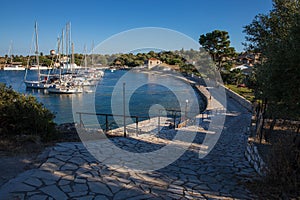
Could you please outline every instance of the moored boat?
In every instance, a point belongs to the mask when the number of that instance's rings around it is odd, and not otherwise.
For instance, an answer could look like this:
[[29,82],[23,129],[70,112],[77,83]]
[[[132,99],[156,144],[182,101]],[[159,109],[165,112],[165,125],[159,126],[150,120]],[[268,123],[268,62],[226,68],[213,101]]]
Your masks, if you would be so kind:
[[60,84],[54,84],[49,87],[48,90],[49,93],[62,94],[72,94],[81,93],[83,92],[83,88],[80,86],[71,85],[70,83],[62,83]]
[[26,70],[24,69],[26,68],[21,65],[10,65],[6,66],[2,69],[5,70]]
[[45,77],[45,79],[41,80],[42,77],[40,71],[39,59],[38,42],[38,38],[37,23],[35,23],[35,48],[36,64],[38,72],[38,75],[37,80],[27,80],[27,70],[29,70],[29,66],[27,66],[26,72],[24,78],[24,82],[27,88],[38,89],[45,89],[50,87],[50,84],[48,82],[48,77]]

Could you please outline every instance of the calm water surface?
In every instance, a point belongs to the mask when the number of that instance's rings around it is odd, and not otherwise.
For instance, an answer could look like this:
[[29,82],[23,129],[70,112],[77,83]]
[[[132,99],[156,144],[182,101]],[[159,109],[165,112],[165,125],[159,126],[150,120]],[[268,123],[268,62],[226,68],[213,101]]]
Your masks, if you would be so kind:
[[[170,77],[161,77],[157,75],[119,70],[112,72],[110,70],[106,70],[103,78],[96,87],[87,89],[94,89],[95,93],[72,94],[70,95],[49,94],[43,90],[26,89],[26,88],[23,82],[25,71],[0,71],[0,82],[2,82],[12,86],[17,91],[29,95],[33,95],[49,109],[56,114],[55,123],[65,123],[74,121],[72,110],[72,102],[83,102],[75,110],[85,112],[90,108],[94,108],[97,113],[112,113],[112,93],[116,85],[122,76],[126,74],[127,78],[126,80],[125,93],[133,93],[129,98],[129,103],[128,107],[129,111],[128,115],[149,116],[149,109],[154,105],[158,104],[167,109],[175,109],[180,110],[180,105],[186,103],[179,100],[176,96],[180,95],[188,98],[194,94],[188,85],[180,81],[174,81],[174,79]],[[120,106],[120,112],[123,105],[123,95],[122,90],[118,90],[117,97],[114,101],[118,103],[113,106]],[[37,71],[28,71],[28,79],[32,79],[34,80],[37,75]],[[163,81],[175,87],[167,88],[159,83]],[[191,110],[194,103],[190,99],[188,109]],[[152,82],[148,84],[139,85],[141,81],[140,80]],[[91,99],[95,101],[95,105],[90,104]],[[99,117],[100,123],[103,123],[103,117]],[[133,90],[132,85],[139,86]]]

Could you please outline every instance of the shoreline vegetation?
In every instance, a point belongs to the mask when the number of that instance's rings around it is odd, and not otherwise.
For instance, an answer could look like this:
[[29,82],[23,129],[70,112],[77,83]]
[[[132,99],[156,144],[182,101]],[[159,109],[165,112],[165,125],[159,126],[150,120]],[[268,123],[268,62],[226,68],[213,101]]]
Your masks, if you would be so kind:
[[[0,86],[1,91],[0,102],[1,115],[0,116],[1,125],[0,132],[1,134],[0,151],[4,151],[8,150],[17,153],[29,153],[36,150],[39,152],[44,143],[47,146],[57,142],[65,142],[80,141],[75,127],[75,123],[73,122],[58,124],[54,123],[55,115],[36,100],[36,98],[30,95],[29,96],[16,92],[11,87],[1,83]],[[171,76],[190,85],[199,96],[198,96],[204,104],[199,110],[204,111],[207,105],[207,97],[191,82],[195,82],[187,77],[179,76],[177,72],[172,73],[168,72],[167,74],[163,71],[163,75]],[[139,69],[135,69],[136,72],[141,73],[153,73],[158,75],[162,73],[162,71],[152,71]],[[27,148],[27,146],[31,144],[40,148]],[[22,152],[23,149],[27,149],[29,151]],[[38,121],[41,117],[42,121]],[[5,102],[11,102],[8,104]],[[31,110],[29,113],[28,109]]]

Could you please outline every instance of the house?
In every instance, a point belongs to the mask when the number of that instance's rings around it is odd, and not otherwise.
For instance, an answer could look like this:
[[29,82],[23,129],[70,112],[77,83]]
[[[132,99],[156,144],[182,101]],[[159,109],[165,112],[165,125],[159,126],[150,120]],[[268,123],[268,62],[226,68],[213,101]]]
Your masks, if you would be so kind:
[[236,70],[240,70],[242,74],[246,75],[250,75],[251,74],[253,70],[252,67],[244,64],[242,65],[241,65],[231,68],[230,71]]
[[180,69],[179,65],[171,65],[164,63],[162,63],[154,67],[160,70],[167,71],[179,71]]
[[260,60],[261,54],[259,53],[244,52],[240,54],[237,58],[237,62],[241,63],[242,64],[252,66],[260,62]]
[[146,60],[145,65],[146,65],[148,69],[152,69],[152,68],[161,64],[162,64],[162,61],[158,60],[160,59],[153,58],[149,58],[151,59]]

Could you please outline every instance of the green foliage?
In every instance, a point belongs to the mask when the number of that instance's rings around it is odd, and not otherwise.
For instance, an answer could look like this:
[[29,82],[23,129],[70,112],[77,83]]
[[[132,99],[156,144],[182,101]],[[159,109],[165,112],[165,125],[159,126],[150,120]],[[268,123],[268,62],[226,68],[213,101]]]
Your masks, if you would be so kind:
[[49,58],[46,56],[40,56],[39,59],[40,64],[46,66],[50,66],[52,62],[51,58]]
[[251,50],[261,52],[264,59],[262,64],[257,66],[256,76],[257,82],[257,89],[256,93],[258,98],[264,99],[268,99],[268,107],[267,111],[269,115],[274,118],[285,118],[300,119],[300,46],[300,38],[299,34],[300,30],[300,4],[299,0],[273,0],[273,7],[275,8],[266,15],[257,15],[251,24],[245,27],[244,31],[247,35],[246,39],[247,41],[246,46]]
[[246,78],[246,74],[245,76],[241,71],[242,70],[236,69],[232,71],[226,71],[228,70],[221,71],[222,79],[223,77],[223,82],[226,84],[233,84],[237,85],[240,84],[245,83]]
[[127,54],[123,54],[117,55],[117,56],[112,63],[112,65],[118,65],[132,67],[140,66],[144,65],[145,61],[149,59],[150,58],[156,58],[167,64],[172,65],[184,66],[186,61],[183,57],[175,53],[170,51],[166,51],[157,53],[153,51],[151,51],[147,53],[139,53],[135,55],[131,53]]
[[220,70],[225,66],[231,64],[232,60],[233,57],[236,56],[235,49],[232,47],[230,47],[230,41],[228,33],[228,32],[225,31],[215,30],[213,32],[201,35],[200,34],[199,42],[205,50],[207,50],[216,64],[219,70]]
[[252,89],[245,87],[239,87],[235,85],[228,84],[225,86],[238,94],[242,96],[248,100],[252,102],[253,102],[255,97],[254,98],[254,93]]
[[0,86],[0,135],[8,137],[18,135],[38,135],[44,140],[49,140],[56,136],[55,125],[53,121],[55,116],[47,109],[32,96],[27,96],[20,94],[16,92],[10,87],[6,87],[6,85],[1,83]]

